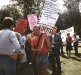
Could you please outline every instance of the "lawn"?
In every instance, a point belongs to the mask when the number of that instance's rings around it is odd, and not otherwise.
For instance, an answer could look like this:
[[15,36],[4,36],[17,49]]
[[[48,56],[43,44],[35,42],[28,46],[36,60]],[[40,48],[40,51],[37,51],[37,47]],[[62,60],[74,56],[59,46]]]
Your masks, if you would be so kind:
[[66,57],[66,53],[64,57],[61,57],[61,61],[62,71],[62,75],[81,75],[81,48],[77,48],[79,49],[79,57],[76,57],[74,54],[74,50],[72,50],[71,57],[69,58]]
[[[71,57],[69,58],[67,58],[66,53],[66,51],[64,47],[64,52],[65,52],[64,56],[60,56],[61,60],[62,74],[63,75],[81,75],[81,49],[79,46],[78,50],[79,48],[78,52],[79,50],[79,57],[76,57],[74,54],[74,50],[72,50]],[[33,75],[33,70],[31,65],[26,65],[28,64],[24,63],[23,64],[22,63],[19,71],[19,75]],[[52,70],[51,72],[51,67],[50,65],[48,70],[51,75]]]

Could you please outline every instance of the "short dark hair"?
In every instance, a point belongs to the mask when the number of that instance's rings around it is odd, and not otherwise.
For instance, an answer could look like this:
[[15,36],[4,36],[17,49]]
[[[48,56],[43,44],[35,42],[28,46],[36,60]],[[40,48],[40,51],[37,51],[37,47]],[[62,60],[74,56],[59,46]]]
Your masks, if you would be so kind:
[[52,28],[57,30],[57,27],[55,26]]
[[71,34],[69,33],[67,33],[67,36]]
[[33,29],[33,31],[35,27],[36,29],[38,27],[40,31],[40,27],[38,26],[34,26]]
[[10,17],[5,17],[2,23],[2,28],[11,28],[9,27],[14,26],[14,22],[12,18]]

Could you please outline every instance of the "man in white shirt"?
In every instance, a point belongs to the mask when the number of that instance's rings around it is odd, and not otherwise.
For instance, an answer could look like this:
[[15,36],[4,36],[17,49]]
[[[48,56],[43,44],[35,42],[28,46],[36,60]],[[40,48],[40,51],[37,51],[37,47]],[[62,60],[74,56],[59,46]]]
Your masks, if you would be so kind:
[[78,43],[79,37],[76,32],[73,37],[74,41],[73,44],[74,46],[75,56],[78,56]]
[[[13,23],[14,23],[12,18],[8,17],[5,17],[2,24],[3,26],[2,25],[2,30],[0,32],[0,75],[16,75],[16,57],[17,53],[19,53],[20,52],[20,48],[21,48],[17,38],[14,31],[10,30],[13,28]],[[14,49],[15,51],[16,53],[14,53]]]

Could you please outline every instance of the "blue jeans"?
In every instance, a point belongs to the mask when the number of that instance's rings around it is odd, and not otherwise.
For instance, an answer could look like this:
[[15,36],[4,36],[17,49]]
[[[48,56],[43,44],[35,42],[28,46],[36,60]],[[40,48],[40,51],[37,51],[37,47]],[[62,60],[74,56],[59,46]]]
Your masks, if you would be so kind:
[[48,66],[48,54],[46,53],[47,54],[37,55],[36,56],[36,65],[40,67],[44,66]]
[[13,60],[9,57],[0,57],[0,75],[16,75],[16,61]]

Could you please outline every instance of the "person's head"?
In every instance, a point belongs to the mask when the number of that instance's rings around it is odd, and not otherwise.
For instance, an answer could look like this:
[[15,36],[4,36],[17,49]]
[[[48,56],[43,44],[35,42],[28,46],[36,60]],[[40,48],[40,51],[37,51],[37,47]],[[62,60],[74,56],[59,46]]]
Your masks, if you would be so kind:
[[76,37],[76,33],[75,32],[73,36]]
[[40,35],[40,27],[38,26],[34,26],[33,29],[33,33],[36,35]]
[[70,36],[70,33],[68,33],[67,36]]
[[12,18],[10,17],[5,17],[2,23],[2,28],[8,28],[9,29],[14,26],[14,22]]
[[59,35],[61,35],[61,32],[58,32]]
[[57,27],[55,25],[52,30],[52,34],[56,34],[57,30]]

